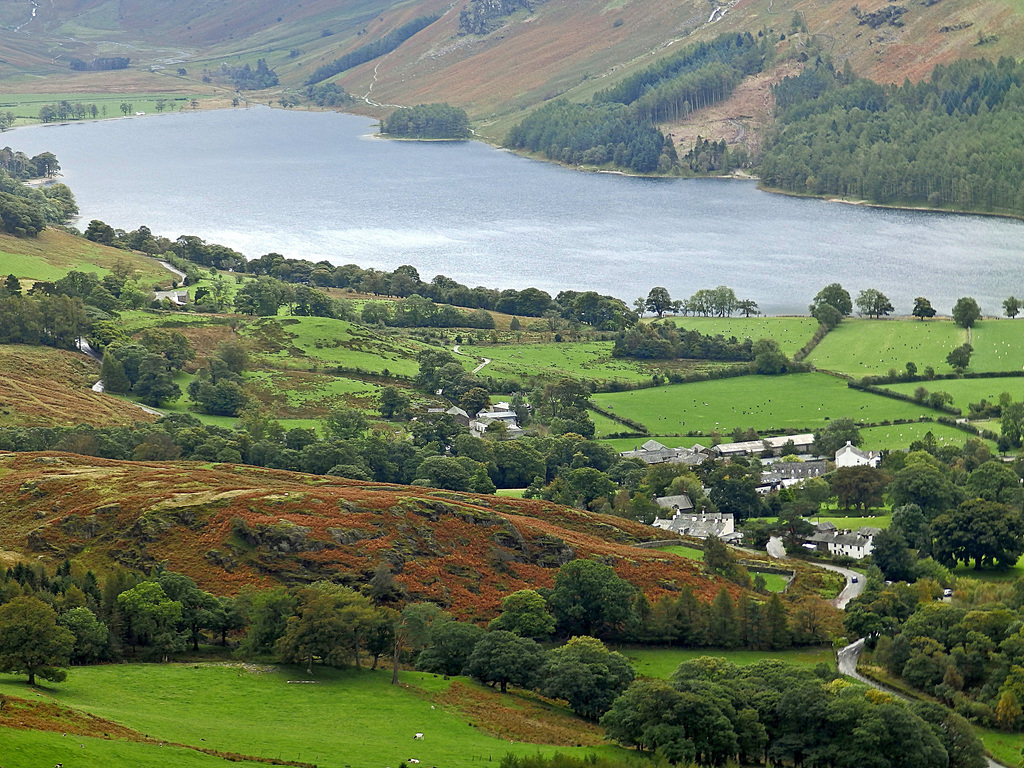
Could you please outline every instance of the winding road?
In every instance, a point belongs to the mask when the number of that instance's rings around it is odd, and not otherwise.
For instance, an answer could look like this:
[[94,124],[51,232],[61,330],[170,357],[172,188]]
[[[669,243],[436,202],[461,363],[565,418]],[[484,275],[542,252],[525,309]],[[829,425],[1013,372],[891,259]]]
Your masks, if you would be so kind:
[[[483,361],[470,372],[473,374],[480,372],[483,368],[491,362],[491,359],[485,357],[475,358]],[[458,355],[469,357],[477,357],[460,352],[460,345],[455,345],[453,348],[453,352]]]

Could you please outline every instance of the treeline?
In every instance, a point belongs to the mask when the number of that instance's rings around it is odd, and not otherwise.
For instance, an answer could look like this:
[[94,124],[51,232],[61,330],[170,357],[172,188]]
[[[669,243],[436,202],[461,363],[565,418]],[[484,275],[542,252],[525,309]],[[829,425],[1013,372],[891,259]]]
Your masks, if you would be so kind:
[[[155,235],[145,225],[134,231],[116,230],[100,220],[92,220],[85,232],[85,238],[114,247],[143,251],[152,255],[169,254],[184,260],[182,267],[187,274],[192,265],[269,277],[281,282],[311,286],[345,288],[378,296],[410,297],[416,295],[438,303],[527,317],[538,317],[588,325],[598,330],[617,330],[635,324],[639,315],[618,298],[593,292],[561,291],[553,298],[546,292],[535,288],[498,290],[479,286],[471,288],[447,276],[438,275],[428,282],[423,281],[415,267],[403,264],[390,272],[374,269],[365,269],[353,264],[337,266],[327,261],[313,262],[302,259],[289,259],[278,253],[269,253],[248,261],[243,254],[221,245],[208,243],[195,236],[183,235],[173,241]],[[200,278],[195,270],[185,281],[191,283]]]
[[396,50],[404,42],[440,18],[439,14],[418,17],[394,29],[375,41],[361,46],[328,64],[318,67],[306,81],[306,85],[313,85],[354,67]]
[[642,359],[661,359],[684,358],[723,361],[753,361],[753,342],[748,338],[741,341],[734,336],[727,339],[721,334],[710,336],[697,331],[678,328],[671,322],[653,322],[637,325],[617,335],[612,352],[613,357],[630,357]]
[[0,291],[0,343],[11,344],[44,345],[67,350],[76,350],[78,339],[84,336],[89,326],[89,322],[80,300],[58,295],[49,296],[43,295],[24,296],[13,294],[5,288]]
[[1024,89],[1024,65],[1006,56],[995,63],[985,60],[964,60],[935,68],[930,78],[915,84],[885,85],[836,73],[828,61],[820,61],[796,78],[787,78],[775,88],[780,128],[767,140],[759,174],[766,186],[793,191],[854,197],[888,204],[903,203],[1024,215]]
[[73,57],[69,59],[69,68],[75,71],[105,71],[127,69],[130,63],[130,58],[126,57],[106,57],[96,58],[89,62]]
[[444,103],[418,105],[407,109],[397,109],[381,122],[381,133],[390,136],[430,139],[461,139],[470,137],[470,129],[468,116],[464,110]]
[[[508,147],[542,153],[550,159],[567,163],[597,165],[611,164],[641,173],[670,172],[680,163],[673,143],[654,127],[654,123],[681,119],[693,111],[727,98],[744,76],[761,72],[774,50],[767,39],[758,40],[747,34],[723,34],[711,42],[693,45],[675,56],[667,58],[608,89],[597,92],[590,104],[574,104],[561,99],[536,111],[511,130],[506,141]],[[727,164],[727,152],[718,146],[699,144],[688,155],[687,162],[691,169],[703,171],[721,169]]]
[[80,120],[90,115],[94,120],[101,112],[95,103],[85,104],[81,102],[72,102],[65,100],[61,100],[52,104],[43,105],[39,111],[39,119],[44,123],[49,123],[60,120],[76,119]]
[[368,324],[379,324],[391,327],[467,328],[486,329],[495,329],[495,322],[493,316],[485,310],[481,309],[465,312],[450,305],[439,305],[429,299],[413,294],[401,302],[366,302],[360,313],[361,322]]
[[237,90],[259,90],[279,85],[279,79],[275,71],[269,68],[265,59],[259,58],[254,69],[247,63],[240,67],[228,67],[227,64],[222,64],[219,73],[220,77],[229,80]]

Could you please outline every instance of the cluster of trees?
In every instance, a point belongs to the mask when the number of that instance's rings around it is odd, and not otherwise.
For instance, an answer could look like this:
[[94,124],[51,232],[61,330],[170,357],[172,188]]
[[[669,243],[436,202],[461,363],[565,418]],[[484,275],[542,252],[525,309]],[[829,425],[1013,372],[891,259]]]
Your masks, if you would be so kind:
[[189,340],[181,332],[158,329],[148,329],[143,332],[138,341],[122,336],[107,339],[103,349],[101,375],[105,390],[115,393],[132,393],[148,405],[157,406],[181,397],[182,391],[173,380],[174,374],[182,369],[185,363],[195,358],[195,353]]
[[73,57],[68,60],[70,69],[77,71],[105,71],[127,69],[130,63],[130,58],[126,57],[104,57],[96,58],[89,62]]
[[660,318],[667,314],[675,314],[711,317],[729,317],[738,312],[745,317],[759,314],[757,302],[747,299],[739,300],[732,288],[723,285],[713,289],[699,289],[687,300],[673,300],[666,288],[658,286],[651,289],[646,299],[640,298],[634,302],[634,307],[641,316],[646,311],[652,312]]
[[384,55],[396,49],[408,39],[440,18],[439,14],[418,17],[394,29],[373,42],[362,45],[332,62],[319,66],[306,81],[306,85],[314,85],[349,69]]
[[35,237],[49,224],[65,224],[79,212],[70,188],[62,184],[51,184],[39,189],[22,184],[24,179],[54,176],[60,171],[57,159],[52,153],[45,153],[29,158],[19,152],[12,152],[8,149],[0,151],[0,231],[20,237]]
[[310,85],[305,89],[305,96],[313,104],[323,107],[343,107],[352,103],[356,100],[337,83],[327,82]]
[[264,58],[258,58],[255,69],[247,63],[240,67],[229,67],[223,63],[219,71],[219,76],[231,82],[237,90],[261,90],[279,85],[279,79],[275,71],[269,68]]
[[360,319],[367,324],[380,324],[393,327],[470,328],[485,329],[495,329],[495,322],[493,316],[485,310],[481,309],[466,312],[449,305],[440,305],[424,297],[414,294],[399,302],[366,302],[360,313]]
[[933,582],[899,583],[883,586],[879,579],[869,579],[864,592],[852,605],[845,622],[848,634],[867,637],[869,646],[874,648],[873,663],[918,689],[933,696],[973,723],[1015,732],[1024,729],[1024,636],[1021,632],[1024,602],[1024,579],[1003,583],[959,582],[953,601],[936,601],[940,593]]
[[189,397],[199,410],[209,414],[227,416],[239,416],[252,400],[244,389],[242,375],[249,365],[248,353],[243,345],[236,341],[225,341],[220,344],[216,353],[207,358],[206,365],[198,370],[196,377],[188,386]]
[[845,78],[835,72],[829,62],[820,60],[797,77],[788,79],[775,88],[780,128],[766,141],[759,173],[765,186],[821,195],[842,195],[886,203],[899,203],[1024,214],[1023,150],[1018,139],[1024,130],[1020,107],[1024,102],[1024,65],[1007,56],[996,63],[984,60],[963,60],[935,67],[930,78],[900,85],[881,85],[865,79]]
[[721,334],[711,336],[677,326],[667,321],[639,324],[617,334],[612,353],[613,357],[631,357],[643,359],[664,359],[681,358],[726,361],[749,361],[754,359],[753,343],[749,338],[741,341],[734,337],[726,338]]
[[[39,119],[44,123],[74,119],[80,120],[90,115],[94,120],[100,115],[100,110],[95,103],[87,104],[80,102],[72,102],[65,100],[61,100],[55,103],[42,106],[39,111]],[[104,105],[104,114],[106,109]]]
[[705,657],[682,663],[668,681],[635,681],[600,720],[610,737],[627,746],[654,753],[669,763],[694,763],[707,766],[756,763],[845,766],[897,764],[913,768],[928,768],[939,765],[960,768],[982,768],[985,763],[983,747],[964,718],[930,703],[905,704],[888,694],[865,690],[824,667],[811,671],[775,661],[763,661],[741,667],[723,659]]
[[672,141],[651,124],[638,119],[628,107],[611,103],[598,105],[580,104],[559,99],[538,109],[510,130],[505,142],[507,147],[540,153],[549,159],[571,164],[603,165],[610,164],[641,173],[668,172],[679,162]]
[[470,129],[468,116],[464,110],[444,103],[418,105],[407,109],[397,109],[381,122],[380,127],[381,133],[389,136],[427,139],[464,139],[470,137]]
[[89,322],[81,301],[61,295],[36,295],[22,296],[16,279],[9,276],[0,291],[0,343],[52,346],[60,349],[75,350],[79,339],[85,335]]

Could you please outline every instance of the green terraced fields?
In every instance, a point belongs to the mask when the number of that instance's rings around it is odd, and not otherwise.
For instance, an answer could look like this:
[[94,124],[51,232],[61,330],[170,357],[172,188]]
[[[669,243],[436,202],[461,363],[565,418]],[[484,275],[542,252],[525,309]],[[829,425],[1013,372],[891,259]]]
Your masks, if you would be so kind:
[[[962,446],[972,435],[957,429],[941,424],[926,422],[917,423],[872,427],[861,430],[863,441],[861,447],[866,450],[880,450],[884,448],[894,450],[909,448],[911,443],[922,439],[931,431],[939,445],[946,444]],[[995,443],[986,441],[994,448]]]
[[836,371],[858,377],[887,373],[891,368],[903,373],[907,362],[914,362],[920,371],[930,364],[938,374],[952,372],[945,359],[952,349],[966,342],[966,332],[947,320],[920,321],[905,319],[882,320],[846,319],[823,339],[807,359],[818,368]]
[[864,423],[916,418],[936,413],[924,407],[851,389],[841,380],[823,373],[806,373],[778,377],[746,376],[716,381],[683,384],[626,392],[594,395],[593,401],[609,411],[645,424],[652,433],[684,434],[697,431],[707,434],[715,430],[726,434],[735,428],[812,430],[823,426],[829,419],[848,418]]

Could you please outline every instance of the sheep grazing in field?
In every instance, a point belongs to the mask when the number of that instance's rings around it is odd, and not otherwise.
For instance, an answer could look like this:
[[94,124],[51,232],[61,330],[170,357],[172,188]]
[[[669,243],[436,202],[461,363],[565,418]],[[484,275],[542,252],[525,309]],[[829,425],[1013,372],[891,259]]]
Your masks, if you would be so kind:
[[414,740],[421,740],[424,738],[424,734],[421,732],[419,732],[414,734]]
[[407,762],[411,764],[419,764],[419,760],[414,758],[410,758]]

